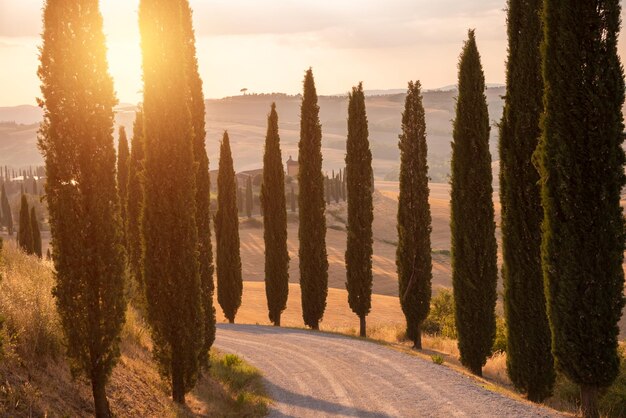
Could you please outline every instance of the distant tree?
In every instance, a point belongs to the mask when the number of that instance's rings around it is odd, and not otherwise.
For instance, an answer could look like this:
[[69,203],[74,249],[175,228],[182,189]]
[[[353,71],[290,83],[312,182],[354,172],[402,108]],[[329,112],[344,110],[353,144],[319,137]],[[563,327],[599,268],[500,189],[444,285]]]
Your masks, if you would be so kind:
[[5,183],[2,184],[0,199],[0,204],[2,211],[2,224],[7,227],[8,234],[12,237],[14,228],[13,223],[13,219],[11,209],[6,191]]
[[48,248],[46,252],[46,258],[47,260],[51,260],[52,258],[50,248]]
[[275,104],[273,102],[268,120],[268,127],[265,144],[262,187],[261,192],[261,206],[265,214],[264,219],[265,265],[265,276],[266,294],[270,320],[275,326],[280,326],[281,313],[285,310],[289,291],[289,257],[287,245],[287,225],[286,202],[283,167],[278,128],[278,117]]
[[263,174],[257,174],[253,176],[252,182],[253,186],[257,187],[261,187],[262,186],[263,178]]
[[46,195],[52,239],[55,285],[53,290],[72,371],[84,373],[91,381],[96,417],[111,417],[106,395],[106,383],[120,355],[119,342],[126,311],[124,261],[119,201],[115,175],[115,151],[113,137],[114,107],[116,100],[106,58],[106,48],[98,2],[81,0],[66,2],[48,0],[44,7],[44,27],[38,74],[41,80],[43,119],[39,134],[39,143],[46,165]]
[[476,375],[482,375],[482,368],[491,352],[495,335],[495,313],[497,273],[495,227],[494,216],[491,161],[489,150],[489,120],[485,92],[484,76],[476,43],[474,31],[470,30],[460,58],[458,94],[453,132],[452,156],[451,197],[452,270],[456,320],[461,363]]
[[[129,158],[130,154],[127,136],[124,126],[120,126],[119,131],[118,142],[117,165],[117,180],[120,202],[121,218],[124,226],[127,222],[128,198],[128,187],[129,165]],[[124,229],[123,239],[126,247],[128,246],[127,238],[125,228]]]
[[215,330],[216,318],[213,303],[214,286],[213,277],[213,259],[210,222],[211,218],[210,203],[210,193],[209,160],[207,154],[205,140],[206,135],[205,120],[205,103],[202,88],[202,81],[199,75],[195,44],[195,37],[192,25],[192,12],[189,6],[188,0],[183,0],[183,8],[182,13],[183,29],[186,37],[187,53],[186,61],[188,68],[187,76],[190,90],[189,101],[189,108],[191,112],[194,137],[194,158],[196,166],[196,223],[198,231],[198,246],[200,277],[200,282],[202,294],[203,322],[204,328],[202,348],[199,355],[201,365],[207,370],[209,364],[209,351],[215,339]]
[[248,218],[251,218],[252,216],[253,211],[254,207],[254,198],[252,186],[252,180],[251,176],[247,176],[246,179],[246,213]]
[[217,183],[218,187],[218,208],[215,218],[216,240],[216,256],[217,278],[218,301],[226,317],[230,323],[234,323],[236,314],[241,304],[243,287],[242,280],[242,271],[240,253],[239,224],[236,203],[236,188],[235,175],[228,133],[224,132],[220,150],[219,170]]
[[37,181],[33,176],[32,181],[32,185],[31,190],[33,195],[38,195],[38,192]]
[[397,221],[398,237],[398,245],[396,255],[396,263],[398,274],[400,302],[407,322],[407,335],[417,349],[421,349],[421,325],[428,315],[430,306],[432,273],[431,240],[432,222],[429,199],[426,129],[425,113],[421,90],[421,82],[409,82],[404,111],[402,115],[402,132],[399,138],[400,157],[399,196]]
[[598,417],[598,396],[601,389],[610,386],[620,371],[618,348],[619,321],[624,305],[624,273],[623,269],[624,235],[624,219],[620,201],[620,194],[625,182],[624,171],[623,131],[624,75],[617,49],[620,25],[621,8],[619,0],[609,0],[589,2],[545,0],[543,12],[544,36],[542,48],[545,110],[542,119],[543,132],[536,156],[541,175],[542,205],[544,209],[542,255],[548,314],[552,332],[552,348],[557,368],[570,380],[580,386],[583,417]]
[[335,203],[339,204],[341,197],[341,189],[339,173],[338,175],[334,177],[332,182],[333,186],[333,196],[335,200]]
[[33,206],[30,211],[30,217],[31,227],[33,242],[33,254],[37,255],[40,258],[42,258],[42,241],[39,224],[36,214],[35,207]]
[[346,151],[346,169],[349,173],[348,194],[347,246],[345,257],[348,298],[350,308],[360,319],[360,337],[366,337],[366,316],[370,313],[373,276],[372,271],[373,237],[372,232],[373,212],[372,156],[369,144],[368,122],[366,114],[365,99],[362,83],[359,83],[358,87],[354,87],[349,95],[348,124],[348,131]]
[[189,51],[186,47],[191,41],[183,23],[184,8],[181,2],[165,2],[154,0],[140,0],[139,13],[143,60],[144,98],[143,102],[145,159],[144,172],[144,203],[142,223],[144,238],[144,276],[148,317],[154,343],[154,355],[162,375],[170,380],[173,400],[179,404],[185,404],[185,394],[194,387],[201,369],[200,358],[205,341],[204,336],[203,294],[198,256],[198,230],[196,220],[196,174],[194,152],[194,123],[190,106],[190,88]]
[[326,234],[325,206],[324,197],[324,178],[322,172],[322,161],[321,146],[322,134],[319,116],[319,108],[312,70],[308,69],[305,76],[301,110],[301,126],[299,146],[299,171],[298,175],[299,189],[298,201],[299,215],[299,259],[300,279],[303,315],[305,325],[317,330],[325,310],[328,290],[328,262],[325,238]]
[[143,264],[142,260],[143,234],[141,223],[144,197],[144,187],[143,180],[145,152],[144,147],[144,143],[143,110],[141,108],[136,112],[133,128],[133,135],[131,141],[131,149],[128,167],[127,206],[126,232],[127,240],[128,262],[130,275],[135,290],[132,295],[134,303],[140,306],[145,305],[145,289],[143,277]]
[[21,249],[27,254],[34,254],[34,242],[32,226],[30,216],[30,212],[28,203],[26,195],[22,194],[21,198],[20,215],[19,221],[18,240],[18,244]]
[[290,201],[291,199],[291,212],[294,213],[296,212],[296,205],[297,205],[296,201],[296,197],[293,185],[291,188]]
[[542,36],[541,12],[544,0],[508,0],[508,33],[507,90],[499,140],[500,162],[500,196],[502,211],[502,238],[504,297],[505,314],[507,326],[507,372],[517,389],[527,394],[529,401],[540,402],[550,395],[555,379],[549,322],[547,317],[541,261],[541,230],[542,212],[539,179],[539,175],[531,160],[541,134],[539,122],[543,107],[543,88],[540,47]]
[[344,168],[341,185],[342,195],[342,199],[345,203],[347,200],[347,193],[346,186],[347,182],[346,179],[345,170]]
[[332,202],[331,191],[331,183],[329,178],[327,174],[324,179],[325,200],[327,205],[328,205]]
[[244,213],[243,212],[245,207],[245,201],[243,189],[241,187],[237,187],[237,202],[238,212],[240,215]]

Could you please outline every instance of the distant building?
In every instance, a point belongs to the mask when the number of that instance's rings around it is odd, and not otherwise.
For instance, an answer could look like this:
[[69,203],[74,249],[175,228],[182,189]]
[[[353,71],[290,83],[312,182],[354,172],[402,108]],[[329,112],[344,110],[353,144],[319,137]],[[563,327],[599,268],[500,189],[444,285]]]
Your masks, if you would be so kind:
[[290,156],[286,163],[287,169],[287,175],[291,177],[295,178],[298,176],[299,168],[299,164],[297,160],[293,160],[291,156]]

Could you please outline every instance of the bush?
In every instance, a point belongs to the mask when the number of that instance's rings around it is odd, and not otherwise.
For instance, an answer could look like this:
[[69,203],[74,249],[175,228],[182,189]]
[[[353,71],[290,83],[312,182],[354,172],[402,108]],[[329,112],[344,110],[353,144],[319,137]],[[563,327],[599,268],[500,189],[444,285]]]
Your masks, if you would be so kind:
[[431,301],[431,307],[429,315],[422,325],[422,329],[424,333],[432,335],[440,335],[447,338],[456,339],[457,335],[455,323],[455,312],[453,295],[451,291],[447,289],[442,289]]

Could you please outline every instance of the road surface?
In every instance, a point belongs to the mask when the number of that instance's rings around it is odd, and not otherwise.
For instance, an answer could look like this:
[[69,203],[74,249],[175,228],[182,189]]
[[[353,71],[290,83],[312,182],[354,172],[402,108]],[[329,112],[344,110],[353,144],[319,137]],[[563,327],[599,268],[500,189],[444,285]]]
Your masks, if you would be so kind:
[[348,337],[301,330],[263,326],[218,324],[215,347],[225,352],[235,353],[262,371],[265,385],[274,402],[269,417],[319,417],[323,416],[371,418],[411,417],[559,417],[554,411],[515,400],[483,388],[471,378],[428,360],[402,353],[381,345]]

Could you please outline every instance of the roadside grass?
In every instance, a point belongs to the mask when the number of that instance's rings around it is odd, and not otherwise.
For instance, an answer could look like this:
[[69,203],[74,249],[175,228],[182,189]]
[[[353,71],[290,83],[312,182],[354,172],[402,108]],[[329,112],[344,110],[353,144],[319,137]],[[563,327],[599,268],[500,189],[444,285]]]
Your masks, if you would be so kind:
[[[51,263],[26,254],[17,249],[14,242],[5,240],[2,255],[0,290],[0,315],[5,320],[1,330],[3,344],[0,356],[0,417],[63,416],[88,416],[94,414],[90,383],[84,377],[72,375],[64,354],[64,341],[54,299],[51,292],[54,284]],[[114,369],[107,387],[107,393],[112,411],[116,416],[169,417],[194,417],[198,416],[225,417],[245,416],[260,417],[266,413],[269,400],[263,391],[260,373],[242,361],[235,364],[221,365],[223,354],[213,354],[210,361],[214,369],[199,380],[197,387],[187,396],[187,408],[180,408],[171,401],[168,385],[160,376],[151,355],[152,343],[147,325],[138,311],[129,306],[121,338],[121,354],[118,364]],[[231,389],[228,382],[234,382],[236,389]]]
[[210,358],[210,375],[221,383],[229,394],[233,403],[233,409],[236,416],[255,417],[261,417],[267,415],[268,411],[268,407],[271,401],[262,383],[262,375],[260,371],[248,364],[242,359],[236,355],[232,354],[225,354],[217,350],[213,349]]

